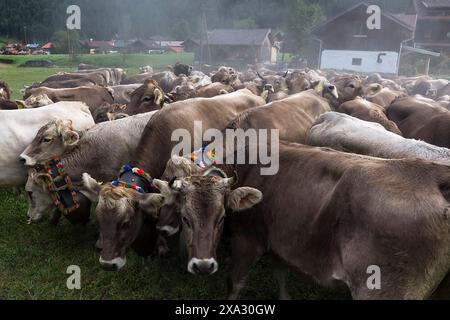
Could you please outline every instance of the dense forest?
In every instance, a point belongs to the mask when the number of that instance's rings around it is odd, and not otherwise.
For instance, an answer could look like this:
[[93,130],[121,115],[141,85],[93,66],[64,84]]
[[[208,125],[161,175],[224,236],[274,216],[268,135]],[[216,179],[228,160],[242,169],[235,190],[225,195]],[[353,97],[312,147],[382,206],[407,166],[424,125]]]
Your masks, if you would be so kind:
[[[65,30],[66,12],[68,5],[77,4],[81,9],[81,29],[79,37],[83,39],[90,38],[101,40],[109,40],[114,37],[124,39],[140,38],[145,39],[153,35],[160,35],[179,40],[183,40],[189,37],[198,37],[201,24],[201,12],[205,10],[208,28],[228,27],[245,28],[268,27],[284,31],[292,46],[300,46],[302,41],[307,38],[311,27],[351,6],[362,0],[163,0],[17,0],[1,0],[0,5],[0,37],[14,38],[26,42],[42,42],[52,39],[56,31]],[[372,0],[371,3],[380,5],[387,12],[404,12],[409,6],[412,0]]]

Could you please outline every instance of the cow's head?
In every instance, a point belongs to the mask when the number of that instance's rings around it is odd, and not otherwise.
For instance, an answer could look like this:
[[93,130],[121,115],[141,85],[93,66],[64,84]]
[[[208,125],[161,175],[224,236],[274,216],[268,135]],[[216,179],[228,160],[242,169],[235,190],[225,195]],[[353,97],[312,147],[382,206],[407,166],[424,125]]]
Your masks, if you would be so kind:
[[[214,274],[218,269],[217,255],[216,253],[223,229],[226,210],[237,212],[250,208],[262,200],[262,193],[257,189],[242,187],[231,191],[231,187],[235,182],[236,178],[227,178],[223,172],[216,168],[211,168],[200,175],[187,177],[173,180],[169,183],[164,181],[158,180],[164,199],[163,205],[172,207],[177,213],[182,224],[182,237],[185,241],[188,257],[187,270],[193,274]],[[147,205],[160,205],[160,199],[147,200]]]
[[24,104],[26,108],[37,108],[49,105],[54,103],[48,96],[47,94],[43,93],[42,94],[32,95],[27,98],[23,103]]
[[128,250],[139,234],[146,215],[154,219],[163,200],[162,194],[146,194],[145,196],[134,190],[122,187],[115,187],[110,184],[102,185],[86,173],[83,174],[84,194],[93,202],[98,201],[96,209],[96,214],[100,230],[101,247],[102,249],[99,261],[103,268],[108,271],[115,271],[121,269],[126,263],[126,255]]
[[189,76],[191,72],[193,69],[191,66],[177,62],[173,68],[173,71],[176,76],[178,76],[182,74],[188,76]]
[[257,74],[258,76],[261,80],[261,86],[260,90],[263,91],[267,90],[270,94],[288,90],[288,85],[286,79],[286,78],[288,74],[287,71],[284,76],[272,75],[267,75],[263,77],[263,76],[258,73]]
[[357,96],[361,96],[364,94],[362,80],[358,76],[353,75],[349,76],[341,76],[336,78],[331,81],[336,87],[338,92],[339,97],[338,102],[343,103],[347,101],[355,99]]
[[94,110],[93,115],[92,115],[95,123],[99,123],[103,122],[112,121],[124,118],[129,116],[125,113],[127,108],[127,106],[126,105],[116,104],[111,104],[105,103],[100,107]]
[[311,83],[311,88],[315,90],[318,94],[325,98],[330,102],[337,101],[339,97],[339,95],[336,86],[326,81],[325,81],[320,80],[315,82]]
[[147,66],[140,67],[139,69],[139,73],[142,74],[149,73],[153,73],[153,68],[151,66],[147,65]]
[[180,101],[188,99],[193,98],[196,96],[196,90],[193,84],[189,82],[187,82],[180,85],[176,86],[172,92],[170,94],[171,98],[175,101]]
[[162,108],[165,98],[163,90],[159,87],[157,82],[151,79],[147,79],[141,87],[138,88],[132,93],[130,103],[127,109],[127,113],[130,115],[133,115],[157,110]]
[[286,80],[290,93],[293,94],[301,92],[309,89],[311,85],[309,78],[307,74],[303,72],[295,72],[291,74],[290,74]]
[[437,90],[432,88],[432,86],[430,82],[426,80],[418,80],[413,87],[411,91],[410,90],[411,95],[416,95],[418,94],[423,96],[426,97],[434,99],[437,97]]
[[[206,169],[199,166],[186,157],[181,157],[177,155],[172,155],[171,159],[168,160],[166,167],[161,179],[165,181],[170,181],[176,177],[181,178],[194,175],[201,175]],[[162,233],[168,236],[172,236],[178,232],[180,228],[180,218],[177,212],[177,204],[173,201],[165,201],[159,211],[158,219],[156,227]]]
[[221,67],[217,72],[212,75],[211,80],[213,82],[219,82],[226,85],[234,85],[238,82],[239,78],[238,74],[237,74],[233,68]]
[[0,81],[0,100],[10,100],[11,98],[11,91],[7,83],[3,81]]
[[63,120],[59,119],[50,122],[41,128],[39,130],[36,136],[31,143],[20,156],[20,160],[24,162],[28,166],[32,166],[45,163],[50,160],[63,154],[67,150],[77,145],[81,135],[73,129],[71,120]]
[[36,223],[40,222],[43,218],[51,214],[57,210],[47,189],[48,184],[51,179],[51,177],[48,173],[40,172],[33,168],[28,171],[28,179],[25,188],[26,193],[28,202],[28,208],[27,215],[29,223]]

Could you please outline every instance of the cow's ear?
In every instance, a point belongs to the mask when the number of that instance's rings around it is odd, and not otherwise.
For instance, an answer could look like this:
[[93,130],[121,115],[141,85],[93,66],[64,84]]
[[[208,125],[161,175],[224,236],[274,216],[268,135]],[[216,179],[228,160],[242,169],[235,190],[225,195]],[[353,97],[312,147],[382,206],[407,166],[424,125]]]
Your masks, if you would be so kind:
[[269,95],[269,91],[268,90],[264,90],[261,95],[261,98],[265,99],[263,100],[267,102],[268,102]]
[[157,89],[154,90],[155,99],[154,101],[156,105],[162,105],[162,104],[164,101],[165,97],[161,90]]
[[102,187],[100,183],[99,183],[87,173],[83,173],[82,177],[83,183],[84,188],[81,190],[86,197],[93,202],[94,202],[98,201],[99,195]]
[[322,94],[324,89],[324,82],[319,80],[320,81],[313,82],[311,85],[311,87],[315,90],[320,94]]
[[45,187],[52,181],[52,179],[50,175],[46,173],[34,173],[36,174],[31,174],[32,180],[33,180],[38,184]]
[[70,130],[68,130],[63,133],[63,141],[65,146],[72,146],[76,145],[79,141],[80,137],[78,133],[74,131]]
[[143,211],[151,217],[155,219],[159,218],[158,217],[158,213],[161,206],[163,205],[165,197],[163,194],[153,193],[148,193],[150,194],[146,194],[139,200],[138,204],[142,211]]
[[369,85],[365,92],[365,96],[370,97],[380,92],[383,88],[384,87],[380,84],[376,83],[377,84],[373,84]]
[[250,208],[257,204],[261,201],[263,197],[262,192],[256,189],[248,187],[241,187],[231,191],[228,197],[228,208],[234,211],[242,211]]

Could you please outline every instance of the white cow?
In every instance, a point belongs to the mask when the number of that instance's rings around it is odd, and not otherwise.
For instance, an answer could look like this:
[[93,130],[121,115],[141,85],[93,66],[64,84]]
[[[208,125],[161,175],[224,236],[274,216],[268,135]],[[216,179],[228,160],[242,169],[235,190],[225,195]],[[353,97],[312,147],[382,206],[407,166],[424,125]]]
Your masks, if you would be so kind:
[[23,163],[19,160],[19,156],[32,141],[40,128],[50,121],[56,119],[64,119],[71,120],[74,128],[79,131],[84,131],[95,125],[91,114],[87,105],[80,102],[60,102],[45,107],[34,109],[10,110],[0,110],[0,186],[21,186],[25,184],[27,179],[27,171]]
[[320,116],[310,130],[307,141],[307,144],[314,146],[327,147],[342,151],[383,158],[389,159],[412,158],[419,158],[450,164],[450,149],[435,146],[422,141],[411,139],[407,139],[388,131],[380,124],[361,120],[345,114],[333,112],[327,112]]

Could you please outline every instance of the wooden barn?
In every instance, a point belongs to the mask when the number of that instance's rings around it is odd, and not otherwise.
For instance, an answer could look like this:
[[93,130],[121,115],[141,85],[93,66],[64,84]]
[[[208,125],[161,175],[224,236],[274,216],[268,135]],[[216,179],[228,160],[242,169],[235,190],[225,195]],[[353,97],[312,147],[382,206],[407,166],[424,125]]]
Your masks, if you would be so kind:
[[[203,42],[203,52],[210,52],[212,63],[232,62],[253,63],[275,63],[277,60],[277,55],[280,49],[280,43],[278,37],[273,35],[271,29],[215,29],[207,33],[208,40]],[[195,44],[200,43],[196,41],[190,40],[185,42],[188,47],[196,53],[196,60],[200,59],[199,54],[200,50],[195,48]]]
[[398,70],[402,45],[413,38],[415,19],[415,15],[395,15],[384,12],[381,7],[380,29],[369,29],[367,21],[373,15],[367,12],[369,5],[364,2],[352,7],[315,28],[312,33],[320,40],[320,51],[319,68],[326,69],[346,70],[366,73],[377,72],[385,74],[396,74]]
[[418,47],[435,51],[444,52],[448,54],[450,53],[450,0],[414,0],[415,9],[417,13],[417,21],[415,33],[415,45]]

